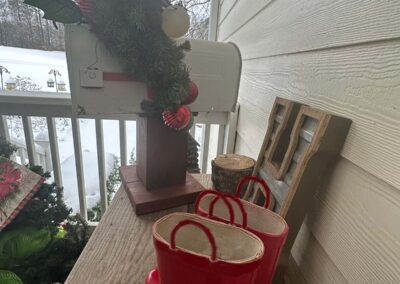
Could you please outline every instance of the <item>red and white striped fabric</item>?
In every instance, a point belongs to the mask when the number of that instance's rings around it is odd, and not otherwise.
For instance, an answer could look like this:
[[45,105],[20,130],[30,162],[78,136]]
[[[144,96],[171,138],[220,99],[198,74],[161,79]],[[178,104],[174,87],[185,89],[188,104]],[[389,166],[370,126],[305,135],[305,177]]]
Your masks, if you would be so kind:
[[0,157],[0,231],[4,229],[19,213],[33,197],[43,183],[45,179],[39,175],[31,171],[24,166],[19,165],[5,158]]

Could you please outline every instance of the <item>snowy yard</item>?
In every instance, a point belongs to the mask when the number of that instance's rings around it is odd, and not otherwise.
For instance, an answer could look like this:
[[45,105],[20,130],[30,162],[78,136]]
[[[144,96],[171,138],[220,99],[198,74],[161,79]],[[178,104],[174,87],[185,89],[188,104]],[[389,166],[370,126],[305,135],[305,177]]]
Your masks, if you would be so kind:
[[19,77],[29,77],[33,82],[41,87],[41,91],[50,92],[55,92],[55,87],[51,88],[47,87],[47,80],[52,77],[48,74],[51,69],[56,69],[62,74],[61,78],[66,84],[66,92],[69,92],[69,83],[67,65],[65,52],[55,51],[49,51],[0,46],[0,64],[8,69],[10,73],[4,76],[4,82],[11,77],[21,76]]

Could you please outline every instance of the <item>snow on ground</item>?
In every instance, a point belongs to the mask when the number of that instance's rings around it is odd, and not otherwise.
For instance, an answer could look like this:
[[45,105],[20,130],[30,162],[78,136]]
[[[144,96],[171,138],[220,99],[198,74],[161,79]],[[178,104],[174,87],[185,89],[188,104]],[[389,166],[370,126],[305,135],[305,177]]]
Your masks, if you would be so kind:
[[67,65],[65,52],[55,51],[49,51],[30,49],[0,46],[0,64],[8,69],[11,73],[4,76],[4,82],[10,77],[14,77],[18,76],[23,77],[30,77],[32,81],[42,87],[41,91],[56,92],[55,88],[47,88],[47,80],[51,77],[54,81],[54,77],[48,74],[51,69],[57,69],[62,75],[60,79],[66,83],[67,93],[69,90],[69,83]]
[[[98,171],[97,154],[94,152],[83,151],[82,155],[83,157],[83,164],[85,180],[86,198],[87,204],[87,208],[92,208],[100,199],[99,186]],[[75,161],[74,156],[71,156],[62,163],[62,172],[64,191],[64,198],[67,205],[72,208],[74,212],[79,212],[79,197],[77,187],[76,179],[70,178],[71,177],[76,177],[76,172]],[[108,176],[112,169],[114,158],[112,154],[106,154],[105,158],[106,164],[106,172]]]
[[[97,153],[95,126],[95,121],[92,119],[81,119],[80,122],[82,152],[84,173],[86,193],[87,207],[90,208],[100,200],[99,183]],[[64,197],[67,203],[75,212],[79,212],[79,200],[76,173],[75,159],[73,143],[72,128],[67,128],[59,132],[58,139],[62,175],[64,190]],[[119,121],[104,120],[103,123],[105,157],[106,159],[106,177],[111,173],[114,160],[114,156],[120,157],[119,138]],[[133,122],[127,122],[127,137],[128,161],[132,151],[136,146],[136,124]]]

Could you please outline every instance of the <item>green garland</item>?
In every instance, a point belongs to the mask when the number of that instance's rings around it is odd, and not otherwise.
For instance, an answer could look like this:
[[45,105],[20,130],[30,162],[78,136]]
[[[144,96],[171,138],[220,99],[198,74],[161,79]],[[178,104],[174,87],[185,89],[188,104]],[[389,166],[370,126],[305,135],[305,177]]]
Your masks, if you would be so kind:
[[71,0],[25,0],[25,3],[43,10],[47,19],[65,23],[88,22],[92,30],[105,45],[110,52],[119,59],[120,63],[125,67],[125,72],[143,81],[154,94],[154,99],[142,101],[142,109],[147,112],[161,113],[165,110],[176,111],[189,95],[190,89],[190,81],[188,67],[183,63],[184,51],[190,50],[190,44],[187,40],[179,46],[175,41],[168,37],[162,29],[162,8],[170,5],[167,0],[76,0],[77,4]]
[[125,67],[126,72],[137,77],[145,82],[147,86],[154,90],[156,98],[154,104],[146,103],[141,106],[147,110],[160,111],[166,109],[178,107],[189,93],[189,71],[183,62],[184,50],[190,50],[190,45],[187,41],[179,46],[164,33],[161,26],[161,15],[163,4],[161,0],[91,0],[90,23],[92,30],[106,46],[108,50],[118,58]]

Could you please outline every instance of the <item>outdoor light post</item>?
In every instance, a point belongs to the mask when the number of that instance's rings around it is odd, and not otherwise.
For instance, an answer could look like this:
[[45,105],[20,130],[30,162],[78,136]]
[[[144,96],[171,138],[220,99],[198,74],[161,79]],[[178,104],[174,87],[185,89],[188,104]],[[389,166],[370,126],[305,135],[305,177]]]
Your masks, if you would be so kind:
[[49,72],[50,75],[51,73],[54,77],[55,81],[56,92],[58,92],[57,76],[61,76],[61,74],[58,70],[54,69],[51,69]]
[[10,73],[7,68],[3,67],[5,66],[0,65],[0,71],[1,83],[1,87],[2,91],[4,89],[3,82],[3,73],[8,73],[8,74]]

